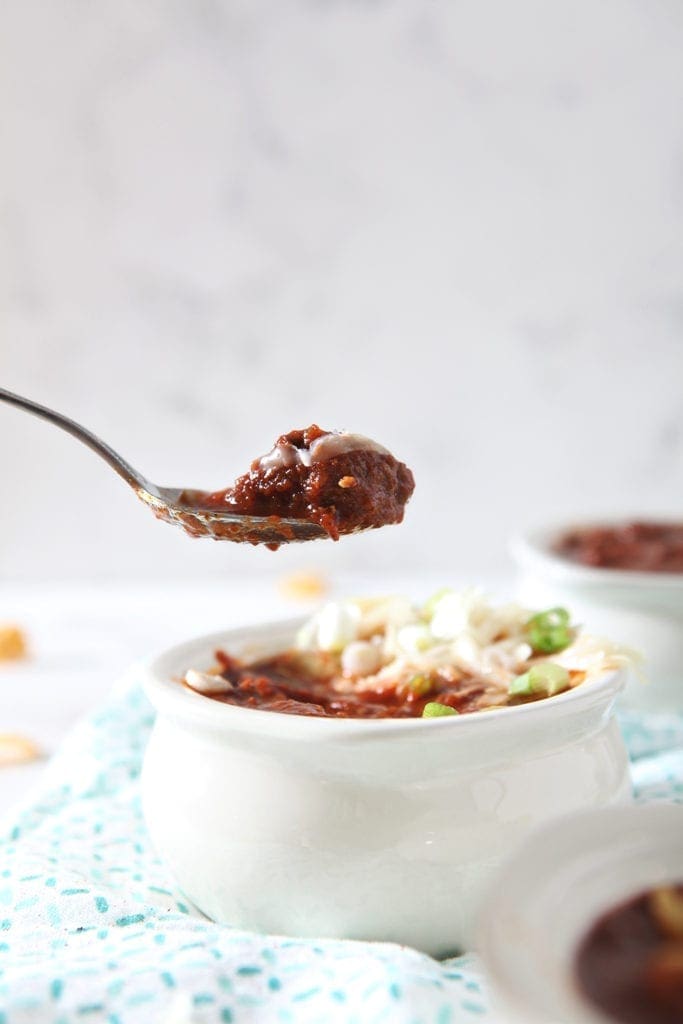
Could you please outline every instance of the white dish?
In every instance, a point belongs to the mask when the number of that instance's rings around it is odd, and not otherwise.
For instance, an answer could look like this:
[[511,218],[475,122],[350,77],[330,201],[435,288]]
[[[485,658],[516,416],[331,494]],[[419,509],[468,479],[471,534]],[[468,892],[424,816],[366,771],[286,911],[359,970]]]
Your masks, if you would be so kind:
[[683,806],[662,803],[638,807],[614,808],[575,815],[540,829],[507,861],[484,900],[477,942],[490,978],[494,1002],[506,1024],[606,1024],[607,1019],[584,999],[576,984],[574,959],[579,941],[602,913],[647,889],[680,880],[683,874]]
[[[609,636],[610,640],[635,648],[645,656],[646,683],[631,671],[622,703],[632,709],[654,711],[682,711],[683,705],[683,573],[640,572],[587,567],[568,560],[552,552],[553,541],[577,524],[564,525],[530,532],[512,539],[511,551],[520,573],[518,592],[520,601],[532,607],[565,606],[571,609],[573,617],[582,623],[587,632]],[[591,523],[582,525],[607,525]]]
[[540,823],[585,806],[602,807],[631,799],[627,755],[611,711],[624,680],[614,671],[545,701],[448,718],[367,720],[305,717],[223,704],[187,689],[178,682],[188,668],[209,669],[217,646],[239,656],[271,655],[291,645],[299,622],[252,627],[195,639],[166,651],[145,666],[146,691],[158,713],[142,771],[143,807],[153,841],[188,897],[209,917],[247,929],[284,934],[398,941],[440,956],[469,945],[479,896],[503,857]]

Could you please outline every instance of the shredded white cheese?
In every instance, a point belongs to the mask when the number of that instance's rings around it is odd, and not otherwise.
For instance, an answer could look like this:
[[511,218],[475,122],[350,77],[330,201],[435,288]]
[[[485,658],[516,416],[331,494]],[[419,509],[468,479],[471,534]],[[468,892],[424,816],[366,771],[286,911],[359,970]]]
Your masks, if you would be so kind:
[[300,651],[325,651],[339,653],[343,674],[353,677],[358,688],[404,679],[415,674],[442,671],[450,667],[461,672],[498,681],[505,685],[541,659],[551,661],[571,671],[584,673],[587,677],[637,662],[639,657],[635,652],[604,639],[590,636],[572,626],[572,642],[558,653],[544,654],[534,651],[529,641],[527,626],[534,612],[515,604],[493,605],[478,588],[459,591],[444,590],[422,606],[415,606],[402,596],[332,602],[325,605],[300,629],[296,644]]

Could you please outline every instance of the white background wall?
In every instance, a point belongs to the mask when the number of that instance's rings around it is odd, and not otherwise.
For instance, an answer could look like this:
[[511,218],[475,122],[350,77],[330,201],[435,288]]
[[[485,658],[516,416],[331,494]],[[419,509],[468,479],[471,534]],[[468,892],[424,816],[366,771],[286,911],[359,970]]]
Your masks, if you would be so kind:
[[194,0],[184,3],[161,0],[9,0],[0,13],[0,382],[81,418],[158,483],[218,487],[228,483],[283,430],[316,421],[373,435],[413,466],[418,486],[403,527],[277,554],[189,540],[152,518],[106,467],[66,436],[18,412],[0,407],[0,577],[217,576],[312,566],[380,570],[423,567],[446,575],[499,571],[510,531],[528,523],[611,510],[683,510],[683,7],[678,0],[433,0]]

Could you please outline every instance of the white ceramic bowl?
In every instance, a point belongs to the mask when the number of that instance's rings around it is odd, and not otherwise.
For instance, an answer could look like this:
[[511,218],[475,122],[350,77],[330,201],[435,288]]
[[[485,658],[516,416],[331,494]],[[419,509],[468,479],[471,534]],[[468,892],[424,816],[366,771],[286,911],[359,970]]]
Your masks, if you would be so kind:
[[680,880],[683,876],[683,806],[662,803],[645,806],[616,808],[574,815],[538,830],[505,864],[485,899],[481,912],[478,943],[489,976],[494,1002],[504,1024],[607,1024],[607,1018],[584,999],[575,981],[575,958],[578,945],[590,927],[605,911],[650,888]]
[[[552,546],[556,539],[579,524],[568,524],[535,531],[513,538],[511,551],[520,573],[518,592],[519,600],[531,607],[566,606],[589,632],[604,635],[644,653],[647,682],[630,672],[622,704],[638,710],[663,711],[683,711],[683,574],[626,571],[582,566],[553,553]],[[607,523],[584,523],[580,526],[615,525],[615,519]]]
[[284,934],[398,941],[440,956],[468,945],[480,893],[503,857],[540,822],[586,806],[602,807],[631,799],[627,755],[611,711],[623,680],[614,672],[548,700],[524,706],[440,719],[361,720],[306,717],[227,705],[190,691],[177,681],[189,667],[209,668],[216,646],[244,657],[272,654],[291,645],[297,624],[262,625],[197,639],[172,648],[146,665],[146,691],[158,713],[145,760],[142,782],[144,811],[153,841],[190,900],[209,917],[247,929]]

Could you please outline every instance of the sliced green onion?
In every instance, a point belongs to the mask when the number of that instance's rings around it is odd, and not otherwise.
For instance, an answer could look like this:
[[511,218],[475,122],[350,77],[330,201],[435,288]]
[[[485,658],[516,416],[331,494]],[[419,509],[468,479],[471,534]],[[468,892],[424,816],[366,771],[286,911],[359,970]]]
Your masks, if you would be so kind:
[[534,693],[531,681],[529,677],[529,671],[514,678],[509,685],[507,693],[511,696],[532,696]]
[[447,595],[453,593],[452,589],[448,587],[443,587],[434,593],[424,604],[422,610],[423,617],[430,621],[433,616],[437,606],[442,599]]
[[570,621],[570,613],[563,607],[557,606],[542,612],[540,612],[531,617],[529,623],[537,622],[545,627],[568,626]]
[[432,681],[429,677],[422,674],[416,674],[408,682],[408,686],[412,692],[419,696],[425,696],[432,689],[433,685]]
[[573,637],[570,625],[570,617],[568,611],[561,607],[555,607],[530,617],[526,625],[527,637],[531,646],[536,653],[550,654],[559,652],[571,644]]
[[551,662],[547,662],[534,666],[528,671],[533,685],[541,687],[550,695],[552,695],[568,688],[570,684],[570,676],[568,671],[564,666]]
[[440,717],[457,715],[458,711],[452,707],[436,702],[428,702],[425,706],[422,713],[422,717]]
[[568,672],[564,667],[551,662],[546,662],[534,666],[525,673],[513,679],[509,686],[508,693],[512,696],[530,696],[542,694],[546,696],[552,696],[568,688],[570,684],[570,677]]
[[551,629],[541,629],[537,627],[533,627],[528,630],[528,640],[534,652],[542,654],[551,654],[560,652],[570,645],[572,641],[572,635],[569,630],[563,627]]

